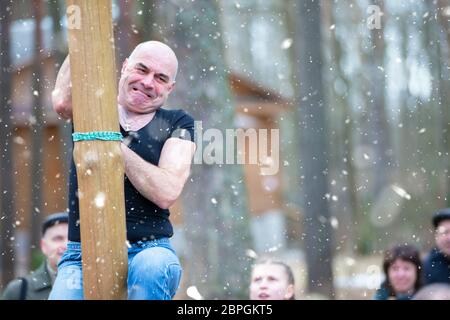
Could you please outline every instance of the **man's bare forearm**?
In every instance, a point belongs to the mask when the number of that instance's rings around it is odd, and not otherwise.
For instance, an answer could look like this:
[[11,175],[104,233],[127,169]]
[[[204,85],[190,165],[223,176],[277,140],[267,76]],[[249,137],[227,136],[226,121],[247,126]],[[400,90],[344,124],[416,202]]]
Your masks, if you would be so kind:
[[181,193],[187,176],[183,175],[179,176],[175,173],[163,168],[160,168],[145,161],[130,149],[122,144],[122,148],[125,165],[125,172],[128,178],[135,188],[145,197],[163,209],[167,209],[174,203]]

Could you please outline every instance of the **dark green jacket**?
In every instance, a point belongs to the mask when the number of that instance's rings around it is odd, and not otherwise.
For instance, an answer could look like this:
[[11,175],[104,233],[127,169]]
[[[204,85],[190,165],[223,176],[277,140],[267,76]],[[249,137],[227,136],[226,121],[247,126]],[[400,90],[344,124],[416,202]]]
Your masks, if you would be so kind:
[[[25,300],[47,300],[50,293],[52,287],[52,283],[50,275],[48,271],[46,261],[44,261],[39,268],[24,277],[26,280],[26,288]],[[21,300],[21,292],[23,284],[23,280],[19,278],[14,280],[9,283],[4,291],[2,296],[2,300]]]

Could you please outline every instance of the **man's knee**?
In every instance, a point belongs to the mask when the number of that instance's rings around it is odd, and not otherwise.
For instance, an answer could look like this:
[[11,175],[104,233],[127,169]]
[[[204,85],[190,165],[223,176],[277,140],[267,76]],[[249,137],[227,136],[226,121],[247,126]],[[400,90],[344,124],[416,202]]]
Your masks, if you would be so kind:
[[149,277],[157,275],[157,274],[166,273],[169,266],[180,266],[179,261],[175,254],[168,249],[159,247],[154,247],[152,248],[148,248],[142,251],[135,256],[132,261],[130,265],[130,273],[134,273],[140,276]]
[[170,250],[163,248],[154,247],[142,251],[135,256],[130,264],[128,277],[129,299],[171,299],[174,295],[179,285],[182,271],[179,261],[175,254]]

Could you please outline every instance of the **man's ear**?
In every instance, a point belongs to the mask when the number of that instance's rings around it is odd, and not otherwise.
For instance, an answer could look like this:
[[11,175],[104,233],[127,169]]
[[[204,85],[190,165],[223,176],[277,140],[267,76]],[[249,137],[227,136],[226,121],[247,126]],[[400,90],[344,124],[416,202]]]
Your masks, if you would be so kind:
[[128,58],[126,58],[123,63],[122,66],[121,73],[123,74],[128,64]]
[[45,255],[47,255],[47,249],[46,244],[44,239],[42,239],[40,240],[40,244],[41,252]]
[[173,89],[175,86],[176,82],[174,80],[169,87],[168,89],[168,93],[170,93]]

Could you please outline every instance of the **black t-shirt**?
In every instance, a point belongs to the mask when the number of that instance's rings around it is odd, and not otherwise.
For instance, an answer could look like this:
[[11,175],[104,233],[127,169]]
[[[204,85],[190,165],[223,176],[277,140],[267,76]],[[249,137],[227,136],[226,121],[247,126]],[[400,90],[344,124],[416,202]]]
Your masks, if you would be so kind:
[[[167,139],[174,137],[194,141],[194,119],[182,110],[169,110],[160,108],[156,112],[155,116],[146,126],[135,132],[128,132],[121,128],[121,132],[128,147],[132,150],[144,160],[156,166],[158,165],[163,146]],[[171,237],[173,234],[173,229],[169,219],[169,210],[162,209],[139,193],[125,175],[124,187],[125,197],[127,238],[131,242],[150,240],[165,237]],[[68,237],[70,241],[80,242],[80,229],[79,206],[77,193],[78,187],[74,160],[72,160],[70,172],[69,191],[69,233]]]

